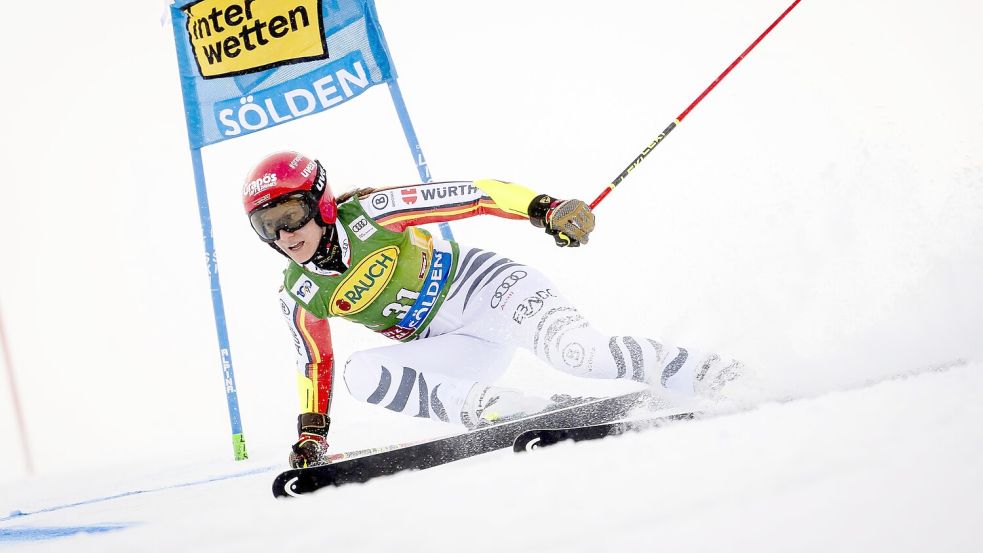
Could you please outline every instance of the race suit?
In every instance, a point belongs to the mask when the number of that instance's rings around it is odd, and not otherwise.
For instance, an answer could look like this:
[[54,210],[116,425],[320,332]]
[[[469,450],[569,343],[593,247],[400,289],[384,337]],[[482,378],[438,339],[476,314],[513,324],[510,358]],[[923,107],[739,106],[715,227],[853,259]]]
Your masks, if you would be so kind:
[[630,379],[690,392],[719,358],[665,345],[649,338],[604,335],[596,330],[538,270],[497,254],[435,238],[415,225],[456,220],[482,214],[517,219],[527,219],[526,209],[537,193],[518,185],[488,179],[471,182],[440,182],[383,189],[340,203],[335,227],[345,271],[326,271],[312,264],[289,264],[280,294],[281,307],[291,329],[297,350],[302,412],[329,412],[334,376],[333,354],[327,318],[345,318],[404,343],[356,352],[347,360],[343,379],[355,398],[413,416],[460,423],[464,399],[475,384],[494,381],[507,369],[516,347],[523,347],[561,371],[581,377]]

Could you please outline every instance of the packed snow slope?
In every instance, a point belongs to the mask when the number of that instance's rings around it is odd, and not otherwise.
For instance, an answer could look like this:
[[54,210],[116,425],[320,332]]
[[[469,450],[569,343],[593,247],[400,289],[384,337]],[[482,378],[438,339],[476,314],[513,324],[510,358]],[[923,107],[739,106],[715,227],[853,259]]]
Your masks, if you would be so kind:
[[[43,41],[28,25],[0,34],[2,51],[33,53],[4,61],[17,83],[0,88],[6,114],[0,133],[6,229],[0,272],[0,303],[36,466],[28,476],[19,444],[7,381],[0,383],[0,515],[79,505],[0,520],[0,544],[11,549],[72,551],[267,550],[298,546],[380,551],[529,549],[601,551],[634,548],[678,550],[979,550],[981,436],[979,432],[983,319],[983,82],[983,3],[962,1],[872,3],[803,1],[597,209],[598,228],[587,247],[563,251],[527,223],[482,218],[453,225],[456,239],[542,268],[597,327],[613,334],[632,333],[735,356],[755,369],[756,384],[739,399],[764,406],[744,414],[517,458],[505,453],[285,503],[270,500],[269,482],[293,439],[296,411],[292,351],[275,296],[284,260],[255,238],[240,210],[239,185],[250,164],[272,150],[297,149],[322,160],[335,190],[416,182],[418,177],[384,86],[329,112],[211,147],[204,152],[216,246],[250,462],[231,463],[228,421],[170,29],[159,25],[161,2],[107,1],[98,5],[70,2],[47,15]],[[785,0],[605,3],[504,0],[492,3],[377,1],[413,121],[435,180],[501,178],[561,197],[592,199],[788,5]],[[331,446],[343,450],[445,434],[454,429],[354,402],[338,379]],[[520,352],[503,382],[539,393],[612,394],[625,384],[572,380]],[[386,340],[342,322],[332,327],[339,370],[348,354]],[[862,389],[864,382],[961,357],[967,365]],[[10,21],[36,20],[28,2],[11,6]],[[791,395],[814,398],[780,405],[767,400]],[[90,500],[161,487],[168,489],[94,502]],[[173,487],[245,471],[252,475]],[[43,540],[76,529],[93,533]]]
[[[109,494],[138,489],[161,490],[5,520],[0,530],[18,538],[16,551],[278,551],[316,547],[331,550],[379,552],[404,551],[551,551],[564,552],[631,551],[968,552],[980,549],[977,525],[983,513],[979,500],[983,406],[975,397],[983,382],[980,363],[785,404],[767,404],[753,411],[594,442],[558,446],[521,456],[502,452],[421,472],[332,489],[295,500],[272,501],[269,486],[273,471],[174,489],[173,484],[217,478],[223,469],[203,463],[164,470],[138,466],[121,473],[91,472],[77,475],[82,481],[63,478],[11,486],[0,507],[30,511],[91,493]],[[38,533],[72,527],[105,531],[40,541]],[[253,460],[239,469],[262,468],[265,461]]]

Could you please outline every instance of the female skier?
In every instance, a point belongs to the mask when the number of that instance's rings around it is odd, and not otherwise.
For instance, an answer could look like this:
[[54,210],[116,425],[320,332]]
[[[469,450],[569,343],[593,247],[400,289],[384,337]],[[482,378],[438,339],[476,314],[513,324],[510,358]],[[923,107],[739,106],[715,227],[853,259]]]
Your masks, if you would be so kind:
[[380,189],[360,189],[334,197],[320,163],[295,152],[279,152],[264,158],[247,176],[242,199],[252,227],[261,239],[290,260],[280,292],[281,307],[295,342],[303,403],[298,420],[298,439],[289,456],[292,467],[319,465],[326,451],[334,367],[328,317],[343,317],[403,343],[356,352],[345,363],[344,380],[353,397],[400,413],[473,427],[543,411],[551,401],[491,384],[505,371],[518,345],[563,372],[582,377],[635,380],[693,394],[712,394],[739,373],[741,364],[641,337],[605,335],[596,330],[538,270],[495,253],[436,238],[415,225],[456,220],[485,213],[511,219],[525,219],[549,233],[560,247],[586,245],[595,220],[588,206],[580,200],[560,200],[511,183],[494,180],[431,183]]

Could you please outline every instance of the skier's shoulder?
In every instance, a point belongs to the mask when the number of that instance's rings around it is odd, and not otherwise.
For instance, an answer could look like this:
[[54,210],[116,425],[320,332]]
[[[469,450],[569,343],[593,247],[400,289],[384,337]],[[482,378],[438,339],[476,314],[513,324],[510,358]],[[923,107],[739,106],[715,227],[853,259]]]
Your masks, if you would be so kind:
[[312,321],[326,319],[325,315],[318,307],[318,303],[314,301],[306,302],[300,301],[293,291],[282,284],[278,290],[278,297],[282,314],[297,328],[301,320]]
[[284,272],[284,279],[279,292],[282,301],[285,296],[315,316],[322,318],[328,316],[325,308],[323,299],[319,298],[322,285],[326,284],[317,275],[298,264],[291,262]]
[[298,264],[296,262],[290,261],[286,267],[282,270],[283,277],[283,281],[280,287],[280,293],[284,293],[285,289],[289,289],[292,284],[302,275],[305,273],[304,269]]

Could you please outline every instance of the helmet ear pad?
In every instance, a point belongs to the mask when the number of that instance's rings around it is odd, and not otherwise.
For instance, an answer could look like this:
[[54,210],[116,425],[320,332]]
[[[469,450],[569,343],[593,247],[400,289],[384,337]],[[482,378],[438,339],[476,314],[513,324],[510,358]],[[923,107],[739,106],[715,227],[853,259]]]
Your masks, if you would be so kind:
[[328,194],[327,189],[318,202],[318,213],[322,222],[326,225],[333,225],[337,219],[337,206],[335,201],[333,195]]
[[332,226],[337,219],[337,211],[336,198],[327,181],[325,171],[323,167],[319,161],[315,160],[316,168],[316,173],[312,190],[317,201],[316,209],[321,222],[326,226]]

